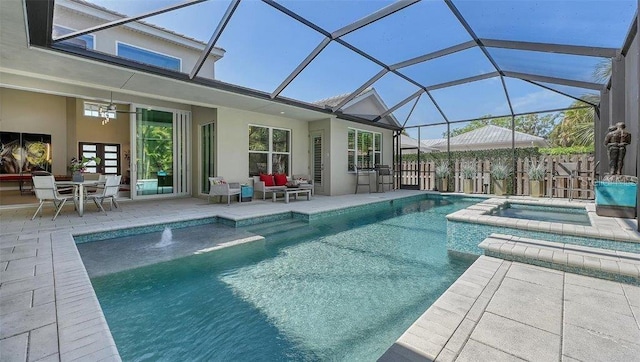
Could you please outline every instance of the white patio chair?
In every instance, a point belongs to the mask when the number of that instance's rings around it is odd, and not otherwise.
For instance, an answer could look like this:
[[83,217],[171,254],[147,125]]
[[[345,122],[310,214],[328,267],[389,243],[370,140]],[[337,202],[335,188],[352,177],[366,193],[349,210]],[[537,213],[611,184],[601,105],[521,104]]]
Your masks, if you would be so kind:
[[100,210],[106,214],[104,207],[102,206],[103,202],[107,199],[109,200],[110,204],[109,210],[111,211],[114,205],[116,208],[120,208],[116,200],[118,193],[121,179],[122,175],[105,175],[105,181],[104,185],[102,189],[98,189],[99,191],[95,193],[86,195],[86,201],[92,200]]
[[[210,189],[208,199],[209,203],[212,196],[219,196],[221,202],[222,196],[226,196],[228,205],[230,205],[231,196],[241,194],[241,187],[239,183],[228,183],[221,177],[209,177]],[[242,197],[238,196],[239,202],[241,202],[241,198]]]
[[47,176],[32,176],[33,188],[36,195],[40,202],[38,208],[32,217],[32,220],[35,219],[36,215],[41,211],[45,202],[50,201],[52,202],[55,208],[55,213],[52,220],[55,220],[67,201],[72,200],[75,206],[76,189],[70,194],[63,195],[59,193],[55,183],[55,179],[53,175],[49,175]]

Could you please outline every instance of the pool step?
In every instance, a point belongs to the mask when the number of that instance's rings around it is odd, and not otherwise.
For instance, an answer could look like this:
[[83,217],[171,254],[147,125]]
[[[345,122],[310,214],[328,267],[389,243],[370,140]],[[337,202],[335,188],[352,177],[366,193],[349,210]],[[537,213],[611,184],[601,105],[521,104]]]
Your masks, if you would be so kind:
[[303,228],[308,228],[308,224],[303,222],[289,219],[287,220],[277,221],[264,224],[260,224],[246,228],[250,231],[263,236],[268,236],[279,233],[288,232]]
[[[633,284],[640,285],[640,253],[634,253],[582,246],[500,234],[492,234],[479,244],[485,255],[554,269],[563,271]],[[637,247],[640,251],[640,243]]]

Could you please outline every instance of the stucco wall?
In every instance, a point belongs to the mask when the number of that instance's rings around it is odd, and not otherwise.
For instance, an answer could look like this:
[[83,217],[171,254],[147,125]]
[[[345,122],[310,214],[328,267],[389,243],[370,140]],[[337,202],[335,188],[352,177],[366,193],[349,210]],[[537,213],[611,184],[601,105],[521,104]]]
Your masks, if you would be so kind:
[[67,124],[67,103],[65,97],[5,88],[0,88],[0,131],[50,134],[52,138],[52,173],[57,174],[66,174],[67,158]]
[[[116,113],[116,119],[112,119],[105,125],[101,124],[102,118],[84,116],[84,99],[75,99],[75,106],[74,110],[75,114],[67,114],[70,120],[75,119],[75,124],[71,127],[75,128],[75,139],[70,138],[69,147],[69,158],[78,155],[79,142],[105,143],[120,144],[120,156],[121,174],[125,174],[129,167],[126,163],[124,155],[130,148],[130,114],[120,113]],[[129,107],[125,105],[118,105],[118,109],[124,111],[128,111]]]
[[[193,169],[192,182],[192,195],[196,196],[200,195],[200,190],[202,190],[202,186],[200,182],[202,171],[201,167],[202,161],[202,157],[200,151],[201,144],[200,133],[200,126],[206,124],[214,122],[217,126],[217,109],[196,106],[192,106],[192,123],[193,127],[191,135],[193,141],[191,151],[193,164],[192,171]],[[217,130],[214,125],[214,137],[217,137]],[[218,165],[214,165],[215,168]]]
[[217,174],[232,182],[240,182],[245,183],[249,181],[248,170],[249,170],[248,151],[249,138],[248,129],[250,124],[256,125],[277,127],[291,130],[291,174],[306,173],[308,169],[309,132],[308,123],[287,118],[222,107],[217,110],[216,139],[217,144],[216,167]]
[[[139,32],[124,26],[119,26],[95,33],[95,50],[101,52],[109,54],[116,55],[116,40],[125,43],[182,59],[182,72],[190,73],[200,55],[200,50],[195,49],[173,43],[166,40]],[[84,29],[103,24],[105,21],[59,6],[57,6],[55,14],[55,25],[61,25],[76,30]],[[199,73],[199,76],[214,79],[214,62],[212,58],[208,58]]]
[[625,119],[626,129],[632,134],[632,143],[627,148],[624,169],[624,174],[637,175],[637,158],[640,151],[638,138],[639,130],[638,110],[640,101],[640,92],[638,79],[640,79],[640,74],[638,74],[639,64],[638,53],[639,55],[639,44],[640,40],[636,36],[625,58]]
[[[334,119],[331,122],[331,145],[330,149],[331,155],[331,186],[330,195],[340,195],[354,193],[356,184],[356,180],[355,173],[348,171],[348,147],[348,128],[352,128],[382,133],[382,164],[392,165],[393,159],[393,131],[357,123]],[[370,190],[375,192],[375,187]]]

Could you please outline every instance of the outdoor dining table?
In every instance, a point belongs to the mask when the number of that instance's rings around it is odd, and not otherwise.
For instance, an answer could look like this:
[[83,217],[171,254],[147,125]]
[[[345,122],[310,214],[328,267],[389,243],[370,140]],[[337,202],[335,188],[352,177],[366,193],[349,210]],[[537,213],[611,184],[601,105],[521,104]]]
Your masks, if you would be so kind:
[[55,183],[57,187],[64,186],[74,186],[74,191],[76,203],[76,208],[79,216],[83,216],[84,210],[84,206],[86,194],[84,190],[85,186],[96,186],[103,185],[105,181],[91,180],[81,181],[83,182],[75,181],[56,181]]

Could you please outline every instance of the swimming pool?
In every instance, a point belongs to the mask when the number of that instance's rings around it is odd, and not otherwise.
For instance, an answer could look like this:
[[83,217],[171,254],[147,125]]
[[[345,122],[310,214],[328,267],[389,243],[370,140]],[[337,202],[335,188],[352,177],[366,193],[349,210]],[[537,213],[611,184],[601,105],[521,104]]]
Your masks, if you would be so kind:
[[[425,200],[408,202],[399,201],[311,221],[282,221],[239,228],[238,232],[263,236],[261,240],[237,246],[94,277],[92,282],[123,360],[375,360],[463,273],[473,260],[449,256],[446,249],[446,214],[469,206],[477,201],[452,198],[430,198]],[[168,254],[174,246],[185,243],[178,229],[173,231],[171,243],[162,244],[162,232],[134,236],[136,240],[158,249],[166,248]],[[119,241],[105,240],[77,245],[84,259],[102,245]],[[208,229],[210,235],[230,231],[220,224],[195,226]],[[131,249],[123,248],[125,254],[132,254]],[[125,244],[137,243],[132,239]]]
[[527,204],[521,204],[508,202],[503,206],[495,209],[491,215],[514,218],[552,222],[568,223],[573,224],[587,226],[592,226],[585,208],[567,207],[556,207],[542,206]]

